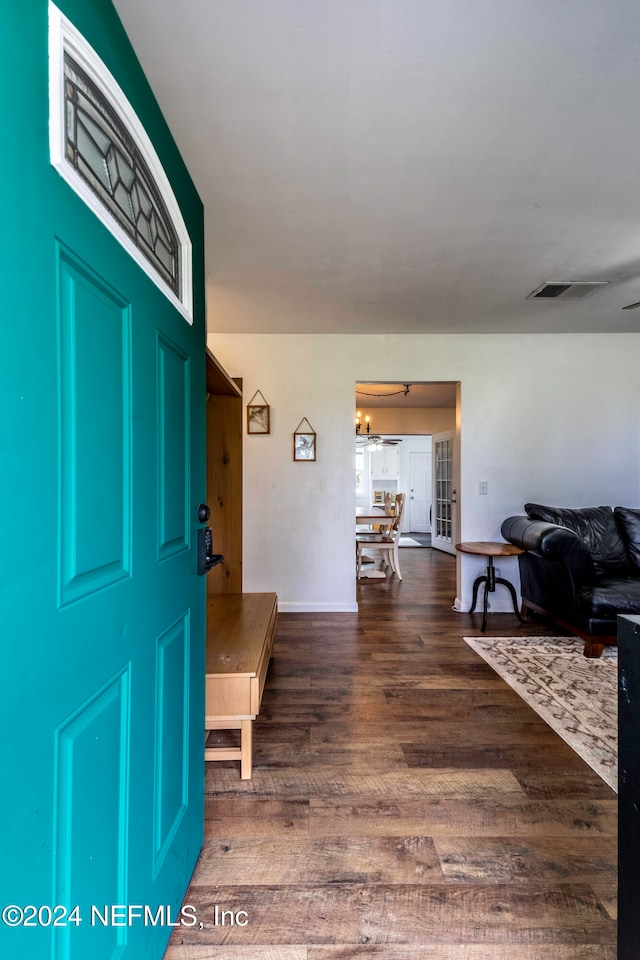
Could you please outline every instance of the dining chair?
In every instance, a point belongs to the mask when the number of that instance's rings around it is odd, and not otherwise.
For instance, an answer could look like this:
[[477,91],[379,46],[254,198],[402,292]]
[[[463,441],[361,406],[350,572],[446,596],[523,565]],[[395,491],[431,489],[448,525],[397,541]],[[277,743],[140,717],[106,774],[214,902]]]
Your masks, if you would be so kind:
[[362,553],[363,549],[374,549],[379,551],[383,565],[386,563],[397,574],[399,579],[402,579],[397,555],[398,543],[402,524],[405,496],[404,494],[397,494],[392,524],[379,532],[361,533],[356,534],[356,567],[357,579],[361,579]]
[[402,529],[402,525],[405,502],[405,494],[399,493],[396,497],[395,522],[388,532],[388,537],[386,542],[380,544],[377,548],[380,553],[383,565],[388,565],[398,577],[399,580],[402,580],[398,556],[398,550]]

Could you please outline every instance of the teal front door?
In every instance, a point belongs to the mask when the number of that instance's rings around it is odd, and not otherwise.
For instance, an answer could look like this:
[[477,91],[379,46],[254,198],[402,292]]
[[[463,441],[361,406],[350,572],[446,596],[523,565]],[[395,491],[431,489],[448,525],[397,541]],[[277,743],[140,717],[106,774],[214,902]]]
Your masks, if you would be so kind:
[[[201,845],[203,825],[204,578],[197,573],[198,503],[204,499],[204,321],[201,205],[113,9],[105,0],[60,0],[61,10],[109,68],[150,137],[174,194],[192,246],[193,310],[175,305],[192,273],[185,259],[173,294],[166,294],[166,278],[176,258],[156,236],[166,207],[108,145],[92,119],[85,81],[75,75],[60,89],[83,113],[73,135],[87,158],[93,149],[104,152],[105,183],[117,165],[132,209],[143,208],[158,263],[145,269],[50,162],[49,11],[45,0],[2,5],[0,76],[3,133],[0,157],[2,336],[0,388],[2,552],[0,564],[0,647],[2,651],[0,832],[0,957],[90,960],[160,958],[175,924],[197,924],[197,918],[179,909]],[[151,195],[160,213],[145,207]]]

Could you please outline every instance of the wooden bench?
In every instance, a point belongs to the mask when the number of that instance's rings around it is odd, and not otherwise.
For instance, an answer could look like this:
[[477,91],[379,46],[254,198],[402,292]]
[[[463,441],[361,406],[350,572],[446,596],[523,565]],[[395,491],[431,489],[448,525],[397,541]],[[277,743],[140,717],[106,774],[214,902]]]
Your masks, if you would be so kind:
[[205,743],[210,730],[223,729],[240,729],[240,747],[205,747],[205,760],[241,760],[241,779],[250,779],[252,775],[252,723],[259,711],[267,671],[272,654],[277,613],[277,597],[275,593],[215,594],[209,597],[207,606],[206,677],[205,710]]

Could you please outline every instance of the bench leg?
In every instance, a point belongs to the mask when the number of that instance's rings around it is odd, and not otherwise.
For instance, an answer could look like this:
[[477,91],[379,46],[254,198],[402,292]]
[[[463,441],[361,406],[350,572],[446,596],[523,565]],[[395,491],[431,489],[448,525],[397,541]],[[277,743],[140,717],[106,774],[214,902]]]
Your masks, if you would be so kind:
[[252,775],[252,720],[241,720],[241,779],[251,779]]

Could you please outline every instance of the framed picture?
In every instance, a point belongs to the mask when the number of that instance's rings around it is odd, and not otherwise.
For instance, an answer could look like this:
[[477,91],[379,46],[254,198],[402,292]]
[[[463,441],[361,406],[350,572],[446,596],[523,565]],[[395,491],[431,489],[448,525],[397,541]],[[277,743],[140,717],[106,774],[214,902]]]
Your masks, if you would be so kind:
[[[294,461],[316,461],[316,434],[307,419],[303,418],[293,435],[293,457]],[[303,427],[306,423],[306,428]]]
[[316,433],[296,433],[294,436],[294,460],[301,461],[315,461],[316,457]]
[[270,434],[270,409],[269,405],[249,404],[247,407],[247,434]]
[[266,401],[260,390],[257,390],[247,405],[247,433],[251,435],[266,435],[270,434],[270,407]]

